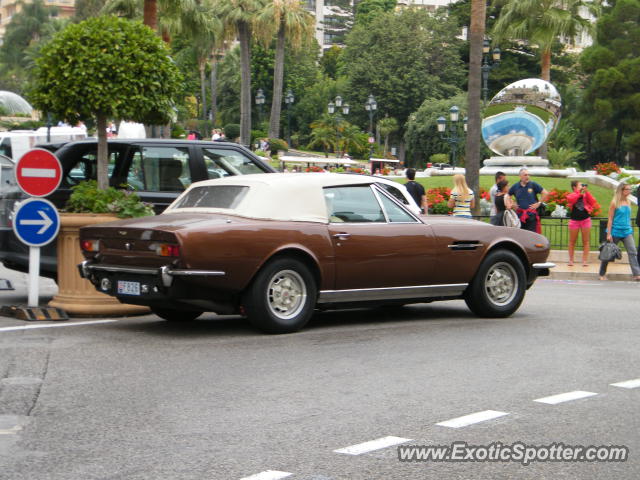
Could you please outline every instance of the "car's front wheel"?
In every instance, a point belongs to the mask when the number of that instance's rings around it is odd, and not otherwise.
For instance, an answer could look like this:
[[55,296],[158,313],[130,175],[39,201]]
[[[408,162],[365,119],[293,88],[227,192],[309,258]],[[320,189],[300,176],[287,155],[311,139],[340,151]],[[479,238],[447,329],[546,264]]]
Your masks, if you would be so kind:
[[289,333],[297,331],[304,327],[313,313],[316,301],[317,291],[316,283],[310,270],[304,263],[294,258],[283,257],[272,260],[260,270],[243,296],[243,306],[250,322],[257,328],[267,333]]
[[183,311],[174,309],[150,307],[151,311],[156,315],[161,318],[168,321],[175,322],[185,322],[192,321],[199,317],[203,312],[201,311]]
[[467,305],[476,315],[484,317],[506,317],[514,313],[518,308],[523,300],[526,288],[526,282],[525,269],[519,257],[511,251],[503,250],[497,250],[488,254],[480,266],[473,280],[467,289],[464,298]]

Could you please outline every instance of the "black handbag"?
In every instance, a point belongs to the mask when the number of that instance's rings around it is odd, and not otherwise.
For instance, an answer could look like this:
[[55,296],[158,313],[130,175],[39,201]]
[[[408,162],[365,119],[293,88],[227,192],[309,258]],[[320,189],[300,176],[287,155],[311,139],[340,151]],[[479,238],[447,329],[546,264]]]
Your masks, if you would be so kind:
[[611,261],[615,261],[615,259],[622,259],[622,253],[619,247],[615,243],[608,241],[601,243],[599,249],[600,251],[599,256],[599,260],[608,262]]

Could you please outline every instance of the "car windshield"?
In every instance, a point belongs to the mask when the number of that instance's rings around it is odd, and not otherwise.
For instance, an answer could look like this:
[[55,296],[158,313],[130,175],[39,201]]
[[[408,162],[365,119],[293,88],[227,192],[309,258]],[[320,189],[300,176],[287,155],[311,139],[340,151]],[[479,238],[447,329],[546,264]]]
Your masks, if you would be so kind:
[[194,188],[187,192],[172,208],[176,209],[181,208],[213,208],[234,209],[244,197],[250,188],[246,186],[228,186],[207,186]]

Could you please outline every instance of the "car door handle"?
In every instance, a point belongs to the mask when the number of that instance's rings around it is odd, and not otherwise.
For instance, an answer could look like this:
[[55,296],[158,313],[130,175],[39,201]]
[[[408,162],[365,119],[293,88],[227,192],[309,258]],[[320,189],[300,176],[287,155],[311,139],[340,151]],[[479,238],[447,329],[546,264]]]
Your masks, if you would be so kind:
[[344,240],[350,237],[352,235],[348,233],[337,233],[333,235],[333,238],[339,239],[340,240]]

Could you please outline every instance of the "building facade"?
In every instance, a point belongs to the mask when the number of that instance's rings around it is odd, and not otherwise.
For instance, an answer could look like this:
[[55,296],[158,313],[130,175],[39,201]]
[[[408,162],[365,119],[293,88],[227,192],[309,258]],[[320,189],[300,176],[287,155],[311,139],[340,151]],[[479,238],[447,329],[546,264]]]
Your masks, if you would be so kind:
[[[0,0],[0,43],[1,45],[6,31],[6,28],[16,13],[20,12],[22,8],[21,1],[17,0]],[[44,0],[44,4],[47,6],[56,7],[56,12],[54,16],[62,18],[68,18],[73,16],[75,12],[75,0]],[[31,3],[31,0],[22,0],[26,3]]]

